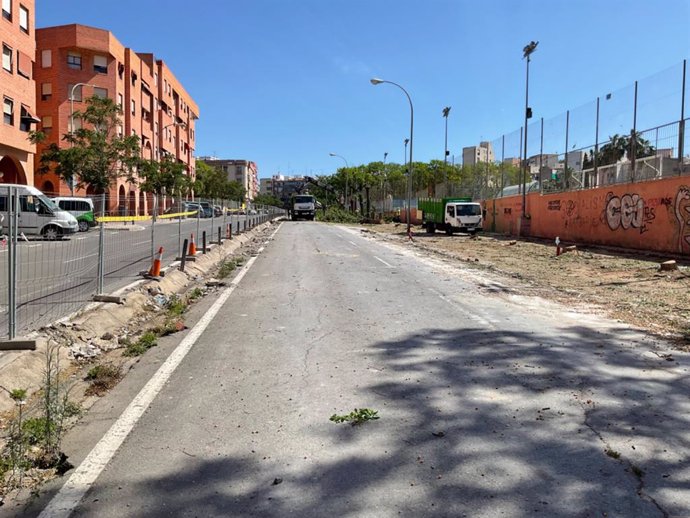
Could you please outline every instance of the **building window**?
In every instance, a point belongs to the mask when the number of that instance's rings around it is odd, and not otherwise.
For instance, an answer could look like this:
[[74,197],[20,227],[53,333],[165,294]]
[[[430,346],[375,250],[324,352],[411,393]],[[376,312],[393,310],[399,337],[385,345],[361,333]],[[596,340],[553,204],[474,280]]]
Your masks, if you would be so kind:
[[20,4],[19,11],[19,22],[20,28],[24,33],[29,34],[29,13],[28,9],[21,5]]
[[74,69],[82,69],[82,56],[78,53],[72,52],[68,52],[67,60],[67,64],[69,68]]
[[83,86],[81,85],[76,86],[72,84],[68,84],[68,100],[80,102],[82,101],[82,90]]
[[2,58],[2,65],[3,69],[9,72],[13,71],[12,63],[12,59],[13,53],[11,48],[4,44],[2,46],[3,53]]
[[94,72],[102,74],[107,74],[108,70],[107,69],[108,65],[107,64],[107,58],[104,56],[100,56],[96,55],[94,58]]
[[46,131],[52,129],[53,125],[53,121],[52,116],[44,116],[42,119],[42,127],[44,131]]
[[101,98],[106,98],[108,97],[108,93],[107,89],[98,87],[94,87],[93,92],[93,96]]
[[123,96],[122,94],[118,94],[118,105],[121,110],[123,107]]
[[134,100],[131,100],[131,111],[132,115],[136,115],[136,104]]
[[154,128],[155,135],[158,136],[159,132],[159,123],[157,122],[155,122]]
[[42,50],[41,56],[41,60],[42,68],[50,68],[52,65],[52,51],[50,50]]
[[12,0],[2,0],[2,17],[7,20],[12,21]]
[[41,86],[41,100],[46,101],[50,99],[52,95],[52,83],[42,83]]
[[10,125],[14,125],[14,120],[13,113],[14,104],[11,99],[5,97],[3,104],[3,115],[4,123]]
[[158,86],[158,73],[154,73],[154,86]]

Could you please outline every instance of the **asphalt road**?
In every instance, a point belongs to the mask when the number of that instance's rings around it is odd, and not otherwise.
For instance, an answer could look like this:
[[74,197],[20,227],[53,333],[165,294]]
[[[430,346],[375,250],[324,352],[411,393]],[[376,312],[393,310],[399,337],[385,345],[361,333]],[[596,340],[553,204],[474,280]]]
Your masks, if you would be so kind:
[[[17,309],[17,333],[21,334],[60,319],[78,310],[90,302],[97,291],[99,231],[97,226],[86,233],[78,233],[60,241],[50,242],[41,240],[21,241],[18,246]],[[104,252],[105,259],[104,294],[112,293],[140,278],[140,272],[149,270],[151,263],[151,221],[131,226],[131,230],[121,224],[115,228],[111,225],[106,228]],[[229,216],[224,218],[185,219],[180,221],[167,219],[158,221],[155,226],[154,250],[164,247],[163,266],[172,263],[180,254],[183,242],[194,234],[197,247],[201,250],[201,234],[205,231],[207,235],[207,244],[217,240],[218,227],[232,223],[234,233],[238,224],[244,229],[245,216]],[[8,248],[2,245],[0,252],[0,337],[8,335]],[[249,216],[248,224],[255,225],[259,216]],[[226,231],[222,228],[223,238]]]
[[[616,323],[514,293],[481,273],[375,240],[356,230],[308,222],[285,222],[252,265],[202,333],[74,511],[74,516],[132,517],[136,516],[463,517],[690,517],[690,389],[688,356],[676,352],[665,358],[665,345]],[[153,349],[125,382],[104,398],[65,441],[65,451],[78,463],[182,336]],[[345,414],[358,407],[377,410],[381,419],[354,426],[329,422],[332,413]],[[56,482],[25,516],[34,516],[61,485]],[[201,301],[189,318],[204,318],[216,296]]]

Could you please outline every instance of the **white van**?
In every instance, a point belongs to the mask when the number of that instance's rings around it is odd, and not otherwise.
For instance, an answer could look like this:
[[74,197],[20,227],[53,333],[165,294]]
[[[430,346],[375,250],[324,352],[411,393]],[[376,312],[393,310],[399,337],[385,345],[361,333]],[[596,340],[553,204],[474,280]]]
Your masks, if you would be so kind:
[[65,235],[73,234],[78,230],[78,224],[76,218],[66,211],[59,208],[46,196],[39,190],[32,186],[16,184],[0,184],[0,217],[3,234],[8,232],[8,196],[9,188],[15,188],[19,198],[18,227],[17,232],[27,235],[39,235],[47,239],[58,239]]

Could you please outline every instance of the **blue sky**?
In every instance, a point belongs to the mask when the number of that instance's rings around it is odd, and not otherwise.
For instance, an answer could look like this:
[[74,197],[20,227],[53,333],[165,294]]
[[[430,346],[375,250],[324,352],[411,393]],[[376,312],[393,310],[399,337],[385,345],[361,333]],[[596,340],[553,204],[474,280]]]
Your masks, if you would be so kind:
[[[525,71],[522,49],[531,39],[540,41],[530,66],[530,102],[536,119],[547,118],[549,127],[561,126],[559,114],[614,91],[629,96],[633,82],[666,70],[647,90],[647,111],[639,114],[639,128],[659,124],[667,112],[679,117],[680,63],[690,56],[690,0],[347,0],[121,0],[114,2],[36,0],[36,27],[78,23],[109,29],[125,46],[163,58],[200,106],[196,154],[256,161],[262,178],[277,174],[330,174],[344,162],[328,155],[332,151],[345,157],[351,165],[380,160],[387,151],[389,161],[403,162],[404,140],[409,134],[409,106],[403,92],[391,85],[371,86],[369,79],[377,76],[403,85],[410,93],[415,109],[414,160],[443,159],[444,133],[443,106],[452,106],[448,126],[449,150],[460,156],[462,147],[476,144],[480,139],[492,140],[520,128],[524,111]],[[626,120],[610,127],[625,130]],[[530,127],[530,155],[534,133]]]

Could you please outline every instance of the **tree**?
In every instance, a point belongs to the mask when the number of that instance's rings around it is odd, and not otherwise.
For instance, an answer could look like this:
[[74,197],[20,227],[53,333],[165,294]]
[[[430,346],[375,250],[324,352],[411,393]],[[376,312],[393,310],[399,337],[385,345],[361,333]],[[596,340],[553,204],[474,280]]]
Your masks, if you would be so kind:
[[[609,142],[601,147],[597,155],[597,165],[599,166],[615,164],[627,153],[629,159],[631,159],[631,137],[627,135],[623,136],[616,134],[610,137]],[[635,142],[635,159],[653,155],[656,154],[656,149],[646,139],[642,138],[639,132],[634,132]]]
[[171,195],[180,197],[188,192],[191,187],[191,181],[188,175],[187,177],[185,165],[166,154],[161,161],[149,160],[142,161],[139,167],[139,177],[144,180],[140,184],[141,191],[150,193],[161,194],[165,193]]
[[[117,129],[121,124],[122,109],[111,99],[94,96],[86,100],[86,109],[82,112],[74,112],[74,118],[82,121],[82,127],[63,136],[62,140],[68,147],[61,147],[55,143],[50,144],[41,155],[39,172],[46,172],[52,168],[60,178],[69,183],[76,178],[77,187],[90,187],[97,194],[105,194],[118,178],[125,177],[133,183],[140,160],[140,152],[139,137],[135,135],[126,136],[117,134]],[[38,132],[31,135],[32,142],[41,142],[46,136]]]
[[262,205],[277,207],[281,207],[282,203],[280,199],[271,194],[259,194],[254,198],[254,203]]
[[202,198],[217,199],[227,199],[241,201],[246,197],[246,190],[238,181],[230,181],[222,170],[211,166],[199,160],[196,165],[196,179],[193,185],[194,191],[197,196]]

